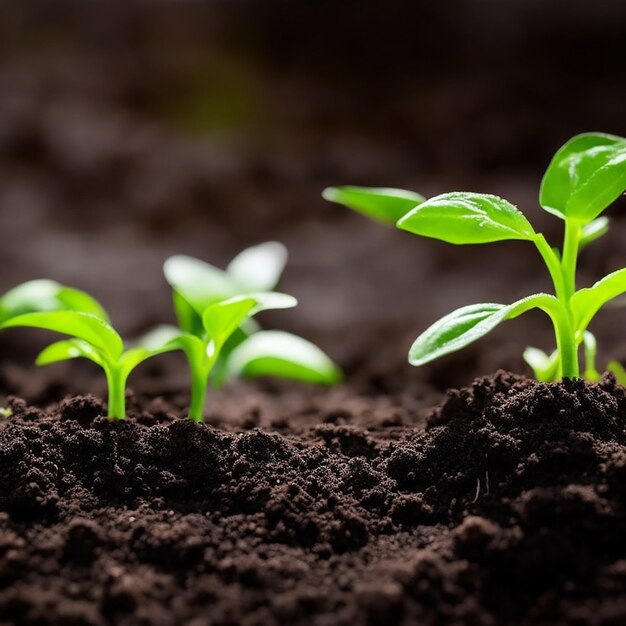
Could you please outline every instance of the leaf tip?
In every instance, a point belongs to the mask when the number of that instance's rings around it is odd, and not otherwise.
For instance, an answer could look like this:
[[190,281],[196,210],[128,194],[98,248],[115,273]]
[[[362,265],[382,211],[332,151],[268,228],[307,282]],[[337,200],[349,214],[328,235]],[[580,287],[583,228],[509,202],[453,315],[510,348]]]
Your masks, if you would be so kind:
[[336,187],[326,187],[322,192],[322,198],[330,202],[338,202],[340,194],[340,188]]

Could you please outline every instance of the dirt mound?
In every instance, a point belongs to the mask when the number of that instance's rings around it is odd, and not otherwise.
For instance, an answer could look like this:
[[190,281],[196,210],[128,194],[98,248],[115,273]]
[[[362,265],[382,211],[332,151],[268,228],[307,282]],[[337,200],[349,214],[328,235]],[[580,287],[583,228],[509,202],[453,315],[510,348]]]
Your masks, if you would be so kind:
[[281,424],[280,432],[264,429],[235,432],[175,419],[166,412],[114,424],[102,417],[102,403],[94,397],[75,398],[43,412],[13,401],[14,414],[0,429],[0,623],[66,625],[133,624],[280,624],[555,623],[620,623],[626,616],[626,543],[623,539],[626,465],[626,392],[608,377],[596,386],[575,382],[546,385],[501,372],[453,393],[433,413],[425,429],[399,425],[384,411],[369,417],[369,429],[346,415],[341,424],[326,423],[303,430],[296,417]]

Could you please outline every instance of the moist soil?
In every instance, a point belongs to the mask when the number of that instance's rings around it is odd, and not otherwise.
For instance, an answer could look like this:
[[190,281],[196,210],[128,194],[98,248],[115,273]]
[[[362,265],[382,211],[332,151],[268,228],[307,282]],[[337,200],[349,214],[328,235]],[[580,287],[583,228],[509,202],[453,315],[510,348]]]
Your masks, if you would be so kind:
[[[299,297],[299,309],[262,318],[263,326],[295,332],[320,345],[345,369],[345,383],[329,390],[272,381],[233,384],[211,395],[204,425],[184,420],[189,379],[182,355],[165,355],[141,365],[130,379],[129,420],[112,424],[103,415],[104,382],[100,371],[85,361],[36,369],[32,360],[50,338],[25,329],[0,334],[0,408],[12,408],[12,418],[0,418],[0,625],[101,626],[512,624],[626,624],[626,409],[623,389],[608,377],[598,384],[545,385],[502,372],[466,387],[475,377],[498,370],[526,371],[520,356],[527,343],[549,351],[555,346],[548,322],[535,313],[510,322],[467,349],[421,369],[410,368],[405,357],[415,336],[444,313],[474,302],[510,302],[551,287],[535,250],[523,242],[459,248],[383,227],[319,198],[325,185],[347,184],[402,187],[431,196],[455,189],[497,193],[518,205],[553,244],[561,240],[561,224],[536,206],[540,174],[558,145],[578,131],[603,130],[623,135],[626,82],[620,80],[625,4],[574,2],[567,16],[540,3],[466,1],[451,11],[445,3],[359,2],[359,28],[354,28],[356,3],[302,3],[250,0],[234,3],[176,3],[156,15],[132,2],[70,9],[60,21],[16,3],[0,4],[0,293],[25,280],[46,277],[86,290],[102,301],[125,338],[173,320],[171,297],[159,267],[170,254],[189,254],[223,267],[241,248],[268,240],[281,240],[291,252],[279,289]],[[611,211],[611,231],[580,256],[581,287],[624,265],[624,198]],[[594,327],[603,363],[626,356],[623,310],[607,309]]]
[[84,626],[119,625],[290,624],[620,624],[626,622],[626,428],[626,391],[608,376],[599,383],[544,384],[502,371],[449,394],[421,423],[405,411],[337,401],[334,411],[291,406],[291,419],[270,414],[267,403],[239,422],[199,424],[177,417],[163,401],[149,412],[131,408],[130,420],[114,423],[103,417],[103,404],[94,396],[72,397],[43,411],[12,398],[13,416],[0,426],[0,624]]

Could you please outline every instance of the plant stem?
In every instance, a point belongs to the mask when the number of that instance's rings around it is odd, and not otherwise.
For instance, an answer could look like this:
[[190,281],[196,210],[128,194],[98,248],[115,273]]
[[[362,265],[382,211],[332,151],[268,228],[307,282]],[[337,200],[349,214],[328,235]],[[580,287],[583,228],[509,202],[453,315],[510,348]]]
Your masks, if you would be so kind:
[[203,421],[208,384],[208,372],[203,368],[196,368],[192,366],[191,371],[192,384],[191,391],[191,402],[189,412],[189,417],[193,420],[197,422]]
[[554,287],[556,296],[563,304],[566,300],[566,288],[561,264],[557,256],[546,240],[544,236],[539,234],[534,242],[546,265],[550,274]]
[[119,367],[110,366],[105,368],[108,387],[108,416],[110,419],[121,420],[126,417],[125,397],[126,377]]
[[565,232],[561,265],[565,288],[565,296],[568,302],[571,297],[574,293],[576,288],[576,275],[577,259],[581,234],[581,225],[579,221],[570,219],[565,221]]
[[552,317],[557,341],[557,348],[560,359],[560,378],[575,378],[579,377],[579,373],[578,346],[575,340],[575,335],[570,320],[568,311],[563,308],[558,316]]
[[559,358],[559,374],[561,378],[577,378],[580,372],[578,356],[578,348],[569,301],[575,290],[575,284],[576,264],[581,232],[580,224],[576,221],[566,221],[563,257],[561,261],[541,234],[535,240],[535,244],[543,258],[550,273],[555,289],[555,294],[560,304],[559,310],[550,313],[553,322],[557,343],[557,347]]

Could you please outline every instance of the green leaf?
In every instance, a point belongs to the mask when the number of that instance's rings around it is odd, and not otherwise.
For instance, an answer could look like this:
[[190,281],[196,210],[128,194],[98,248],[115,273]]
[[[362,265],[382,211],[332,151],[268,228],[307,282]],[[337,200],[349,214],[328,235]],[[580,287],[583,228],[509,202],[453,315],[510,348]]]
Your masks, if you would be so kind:
[[129,349],[121,356],[118,362],[122,375],[126,377],[141,363],[154,356],[179,349],[178,345],[172,342],[159,348],[150,349],[139,347]]
[[95,314],[108,321],[108,316],[101,305],[92,297],[82,291],[64,286],[54,281],[46,279],[39,279],[23,283],[6,292],[0,299],[0,322],[14,316],[32,312],[41,312],[57,310],[76,310]]
[[558,305],[556,298],[547,294],[535,294],[509,305],[489,303],[469,305],[456,310],[439,320],[418,337],[411,348],[409,355],[409,362],[415,366],[421,366],[445,355],[459,350],[477,340],[488,333],[505,320],[512,319],[533,308],[539,308],[546,310]]
[[58,299],[63,309],[94,314],[99,317],[108,322],[109,318],[108,314],[99,302],[94,298],[85,292],[77,289],[63,286],[58,293]]
[[456,192],[439,195],[426,201],[399,220],[398,228],[426,237],[431,237],[455,244],[476,244],[515,239],[524,240],[532,240],[537,236],[526,217],[513,205],[500,197],[484,194]]
[[261,330],[259,324],[253,318],[248,318],[243,322],[239,328],[234,331],[221,347],[218,357],[212,369],[210,377],[212,385],[216,388],[222,387],[228,379],[229,375],[226,365],[231,352],[251,335]]
[[597,370],[596,365],[597,343],[595,336],[587,330],[583,334],[583,339],[585,363],[585,368],[583,376],[585,380],[592,381],[597,381],[601,379],[601,375]]
[[208,306],[224,299],[237,295],[237,290],[232,278],[225,272],[213,266],[198,259],[183,255],[177,255],[169,258],[165,261],[163,269],[167,282],[201,315]]
[[276,292],[266,292],[268,293],[251,294],[247,296],[238,296],[218,303],[207,308],[203,316],[203,323],[206,331],[219,350],[230,336],[249,318],[265,310],[290,308],[297,305],[297,301],[293,296]]
[[10,317],[30,312],[53,310],[57,308],[58,302],[57,295],[61,285],[55,281],[44,279],[34,280],[23,283],[7,291],[0,299],[0,322]]
[[235,349],[230,356],[227,367],[230,375],[245,377],[274,376],[318,384],[333,384],[341,380],[341,372],[328,356],[316,346],[303,338],[282,331],[262,331],[252,335]]
[[553,382],[558,380],[559,356],[558,351],[554,351],[549,355],[540,349],[529,346],[524,351],[523,356],[524,360],[531,368],[536,379],[541,382]]
[[342,187],[329,187],[323,191],[323,199],[341,204],[375,220],[391,225],[398,221],[401,217],[426,200],[420,195],[410,191],[388,188],[376,188],[353,186],[344,186]]
[[134,368],[144,361],[151,357],[168,352],[181,349],[176,341],[181,335],[179,328],[169,325],[159,325],[150,330],[135,341],[133,347],[123,353],[118,362],[121,371],[123,376],[127,377]]
[[93,348],[90,344],[84,341],[76,339],[68,339],[55,342],[51,344],[41,351],[36,360],[36,365],[41,366],[63,361],[79,358],[86,358],[96,363],[102,367],[103,361],[97,350]]
[[200,337],[204,334],[201,315],[196,310],[176,289],[173,288],[172,295],[176,318],[181,331],[190,333]]
[[582,229],[581,238],[579,244],[580,249],[582,249],[608,232],[609,228],[609,219],[605,215],[585,224]]
[[271,310],[276,310],[292,308],[297,306],[298,302],[296,298],[290,295],[278,292],[268,292],[264,293],[260,293],[250,294],[249,297],[253,297],[256,302],[251,315],[252,316],[256,315],[264,311]]
[[244,320],[252,315],[254,310],[257,305],[257,300],[252,297],[242,296],[238,296],[210,306],[205,311],[203,317],[203,324],[205,329],[218,351],[234,331],[242,324]]
[[150,351],[153,350],[159,350],[166,346],[170,341],[179,337],[181,333],[179,329],[172,325],[163,324],[154,327],[149,331],[142,335],[131,343],[131,348],[142,348]]
[[610,300],[626,292],[626,267],[608,275],[590,287],[581,289],[574,294],[570,301],[570,306],[574,314],[576,330],[581,331],[585,330],[593,318],[603,305]]
[[73,311],[54,311],[50,312],[42,312],[28,313],[11,318],[0,324],[0,328],[23,327],[31,327],[53,331],[86,341],[112,361],[116,361],[123,352],[123,342],[117,332],[105,321],[99,317],[90,313],[85,313]]
[[626,190],[626,139],[617,136],[600,133],[585,133],[574,137],[558,150],[550,163],[541,183],[540,196],[540,204],[547,211],[563,219],[567,218],[588,221],[592,220]]
[[180,349],[184,351],[188,358],[188,359],[194,366],[201,367],[210,361],[206,353],[206,345],[204,341],[196,336],[188,333],[183,333],[172,339],[167,344],[174,349]]
[[238,287],[241,293],[270,291],[275,288],[281,276],[286,264],[288,256],[285,246],[278,242],[267,242],[246,249],[237,255],[227,267],[227,273]]

